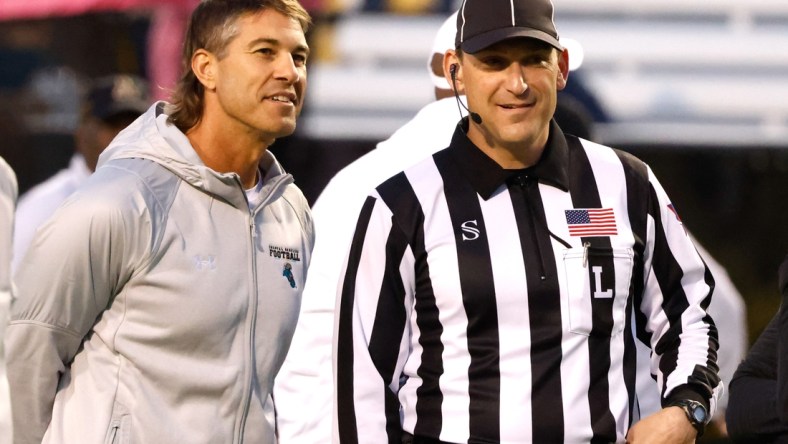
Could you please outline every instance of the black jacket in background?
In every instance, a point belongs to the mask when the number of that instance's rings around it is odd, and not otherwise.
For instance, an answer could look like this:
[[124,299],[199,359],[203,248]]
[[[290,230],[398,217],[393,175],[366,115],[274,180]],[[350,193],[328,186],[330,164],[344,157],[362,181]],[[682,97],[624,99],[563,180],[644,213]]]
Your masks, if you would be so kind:
[[751,348],[745,359],[739,366],[730,384],[729,402],[726,415],[728,431],[732,439],[738,443],[788,443],[788,255],[779,270],[779,287],[782,297],[781,307]]

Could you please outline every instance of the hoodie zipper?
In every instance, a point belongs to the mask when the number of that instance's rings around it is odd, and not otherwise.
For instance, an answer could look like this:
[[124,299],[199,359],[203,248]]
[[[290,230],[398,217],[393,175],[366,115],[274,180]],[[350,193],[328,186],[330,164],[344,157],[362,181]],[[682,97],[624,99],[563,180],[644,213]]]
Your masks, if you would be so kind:
[[243,443],[245,428],[251,402],[253,390],[252,386],[255,379],[256,367],[255,342],[256,323],[258,308],[258,291],[256,267],[256,248],[255,244],[256,232],[256,227],[254,219],[254,213],[249,212],[249,222],[251,254],[251,261],[252,295],[250,303],[252,312],[251,317],[248,342],[249,352],[249,368],[250,372],[247,381],[246,391],[239,432],[238,443]]
[[[251,257],[252,299],[250,302],[252,313],[248,341],[250,362],[249,367],[250,371],[248,379],[248,383],[245,389],[245,399],[243,407],[238,439],[239,444],[244,443],[245,428],[253,393],[253,389],[252,384],[255,379],[256,368],[255,337],[259,295],[258,292],[257,265],[256,260],[257,255],[256,242],[257,237],[255,219],[257,213],[270,202],[272,195],[284,184],[286,185],[290,179],[290,175],[283,175],[275,181],[269,189],[270,191],[259,205],[248,213],[248,225],[250,237]],[[242,184],[238,178],[238,184],[244,194],[245,199],[246,197]]]

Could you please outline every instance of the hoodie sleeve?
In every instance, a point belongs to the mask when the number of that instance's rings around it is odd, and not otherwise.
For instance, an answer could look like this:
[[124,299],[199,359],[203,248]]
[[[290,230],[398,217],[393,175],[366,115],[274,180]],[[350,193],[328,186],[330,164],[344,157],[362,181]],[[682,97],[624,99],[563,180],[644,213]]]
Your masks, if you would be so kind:
[[90,182],[70,198],[38,232],[15,277],[16,291],[5,341],[15,443],[40,443],[51,419],[54,400],[60,380],[68,371],[69,365],[99,316],[108,306],[132,272],[133,257],[144,236],[144,217],[124,203],[129,193],[118,193],[116,188],[104,187],[99,180]]

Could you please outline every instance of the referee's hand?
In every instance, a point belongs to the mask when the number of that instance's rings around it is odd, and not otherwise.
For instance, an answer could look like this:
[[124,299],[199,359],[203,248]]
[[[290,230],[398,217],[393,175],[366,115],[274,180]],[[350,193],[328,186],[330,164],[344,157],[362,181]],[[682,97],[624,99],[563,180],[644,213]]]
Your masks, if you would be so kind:
[[666,408],[635,423],[628,433],[626,442],[629,444],[691,444],[695,442],[697,432],[688,419],[684,411],[679,407],[672,406]]

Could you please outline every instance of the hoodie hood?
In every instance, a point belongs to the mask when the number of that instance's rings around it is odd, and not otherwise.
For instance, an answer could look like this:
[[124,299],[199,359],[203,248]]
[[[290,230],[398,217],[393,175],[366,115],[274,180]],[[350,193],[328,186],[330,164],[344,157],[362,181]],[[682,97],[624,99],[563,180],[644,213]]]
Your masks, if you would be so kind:
[[[164,113],[166,102],[161,101],[155,103],[143,114],[130,125],[118,134],[99,158],[97,168],[114,160],[134,158],[150,160],[159,164],[192,186],[221,197],[239,207],[246,206],[246,201],[238,174],[234,173],[219,173],[206,166],[193,148],[185,134],[172,124],[167,123],[168,116]],[[286,173],[272,154],[267,150],[260,163],[260,168],[265,172],[264,185],[268,185],[273,181],[285,179],[292,183],[292,176]]]

